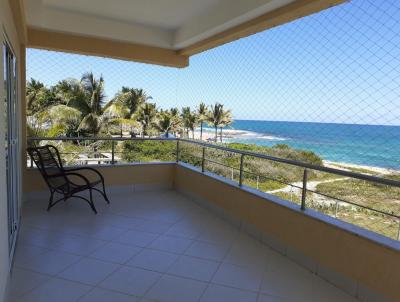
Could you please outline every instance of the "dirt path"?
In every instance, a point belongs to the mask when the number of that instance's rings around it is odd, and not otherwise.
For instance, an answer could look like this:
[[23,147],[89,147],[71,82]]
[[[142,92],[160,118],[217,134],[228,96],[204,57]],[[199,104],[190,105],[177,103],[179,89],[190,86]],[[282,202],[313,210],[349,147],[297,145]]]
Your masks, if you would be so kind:
[[[287,186],[286,187],[274,190],[269,191],[265,192],[270,194],[280,192],[284,192],[289,193],[292,191],[298,190],[302,190],[303,183],[301,182],[294,182]],[[321,180],[311,181],[307,182],[307,189],[312,191],[316,190],[317,185],[324,183],[328,183],[338,181],[349,179],[346,177],[342,177],[340,178],[331,179],[325,180]]]
[[[301,182],[295,182],[283,188],[269,191],[265,192],[271,194],[282,192],[287,193],[291,193],[298,196],[301,196],[303,183]],[[307,189],[311,191],[315,191],[318,185],[324,183],[328,183],[349,179],[346,177],[339,177],[341,178],[337,178],[325,180],[321,180],[309,181],[307,184]],[[313,194],[313,200],[320,203],[329,204],[336,203],[333,199],[317,194],[310,193]]]

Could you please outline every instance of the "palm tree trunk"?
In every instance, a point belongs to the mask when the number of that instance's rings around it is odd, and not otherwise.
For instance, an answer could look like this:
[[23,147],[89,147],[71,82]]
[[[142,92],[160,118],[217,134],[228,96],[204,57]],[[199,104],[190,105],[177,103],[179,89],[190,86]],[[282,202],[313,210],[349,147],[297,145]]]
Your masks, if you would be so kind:
[[200,133],[200,140],[202,140],[203,124],[203,122],[201,122],[200,125],[201,126]]
[[218,134],[218,128],[219,127],[215,126],[215,142],[217,142]]
[[192,130],[192,138],[194,141],[194,127]]
[[220,141],[222,144],[222,132],[223,128],[221,126],[220,128]]

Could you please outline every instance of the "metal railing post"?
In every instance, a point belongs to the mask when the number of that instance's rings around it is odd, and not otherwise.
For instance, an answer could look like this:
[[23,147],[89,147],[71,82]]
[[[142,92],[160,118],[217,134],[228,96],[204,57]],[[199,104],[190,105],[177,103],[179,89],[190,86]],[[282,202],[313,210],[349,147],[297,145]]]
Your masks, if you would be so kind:
[[30,159],[30,167],[33,168],[33,160],[31,156]]
[[256,187],[258,191],[259,188],[259,177],[257,174],[257,178]]
[[179,160],[179,139],[177,139],[176,150],[176,161],[178,164]]
[[399,225],[397,237],[397,240],[400,241],[400,218],[399,220]]
[[112,157],[111,160],[111,164],[114,165],[115,163],[115,142],[116,141],[112,140],[112,155],[111,153]]
[[243,168],[244,154],[241,154],[240,161],[240,168],[239,172],[240,170],[239,179],[239,186],[242,186],[243,182]]
[[202,161],[201,168],[203,174],[205,171],[205,148],[203,145],[202,152]]
[[337,201],[336,200],[335,211],[335,218],[337,218],[338,210],[339,206],[339,202]]
[[303,180],[302,196],[301,205],[301,210],[303,210],[304,211],[306,207],[306,203],[307,187],[307,176],[308,172],[307,169],[304,169]]

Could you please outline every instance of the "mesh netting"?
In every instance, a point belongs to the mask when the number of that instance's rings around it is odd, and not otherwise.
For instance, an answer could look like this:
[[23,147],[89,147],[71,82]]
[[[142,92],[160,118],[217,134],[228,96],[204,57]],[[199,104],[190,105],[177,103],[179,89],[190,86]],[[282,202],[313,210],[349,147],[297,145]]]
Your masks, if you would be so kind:
[[[49,88],[65,79],[74,78],[79,81],[85,72],[92,72],[96,78],[104,77],[104,105],[125,87],[143,89],[159,110],[177,107],[179,111],[187,106],[196,111],[201,101],[210,106],[220,102],[225,110],[231,110],[232,120],[215,129],[205,121],[203,139],[221,141],[231,147],[350,171],[399,180],[400,155],[400,2],[395,0],[380,1],[354,0],[327,10],[190,57],[190,67],[180,69],[102,58],[31,49],[27,53],[27,78],[38,80]],[[354,223],[394,238],[399,236],[397,219],[377,214],[373,216],[365,206],[399,215],[400,190],[322,173],[311,173],[312,186],[307,201],[308,206],[332,216]],[[242,183],[300,204],[301,195],[302,169],[246,157]],[[237,156],[221,151],[207,150],[205,169],[236,181],[239,177]],[[193,150],[183,144],[181,158],[196,166],[201,167],[201,149]],[[189,128],[181,125],[182,130],[176,135],[199,138],[198,122],[194,136]],[[146,136],[160,136],[160,130],[147,129]],[[337,200],[359,203],[361,207],[345,205]]]

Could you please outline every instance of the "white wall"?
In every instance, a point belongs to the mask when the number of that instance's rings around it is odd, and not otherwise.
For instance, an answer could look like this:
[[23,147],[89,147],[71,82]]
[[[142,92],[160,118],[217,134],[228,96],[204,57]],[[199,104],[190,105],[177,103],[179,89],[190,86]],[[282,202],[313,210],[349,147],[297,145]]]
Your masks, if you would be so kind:
[[12,15],[8,0],[0,0],[0,43],[1,47],[0,52],[0,114],[0,301],[5,301],[6,288],[9,275],[10,261],[9,257],[8,236],[6,186],[5,152],[5,132],[4,105],[4,87],[3,83],[4,79],[4,72],[2,47],[4,39],[4,35],[6,34],[10,43],[12,44],[18,62],[20,58],[20,44],[14,24]]

